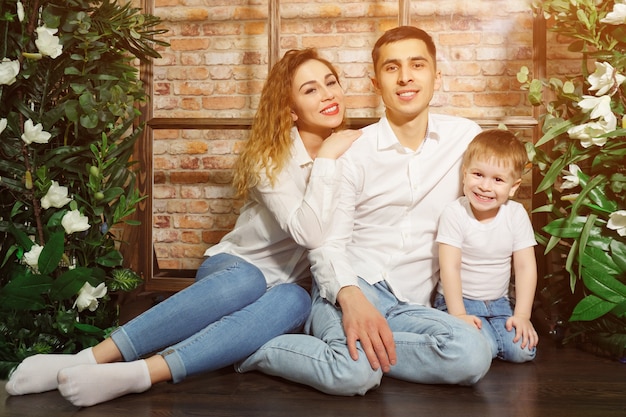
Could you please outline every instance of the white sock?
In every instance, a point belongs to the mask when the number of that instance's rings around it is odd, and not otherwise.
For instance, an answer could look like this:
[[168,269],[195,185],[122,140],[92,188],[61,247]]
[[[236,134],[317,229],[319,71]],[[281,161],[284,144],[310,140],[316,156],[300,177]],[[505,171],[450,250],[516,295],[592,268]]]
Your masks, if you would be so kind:
[[60,370],[58,374],[58,389],[62,396],[76,406],[85,407],[111,400],[130,393],[139,393],[148,390],[152,385],[148,368],[145,360],[136,360],[138,361],[90,365],[80,365]]
[[57,388],[57,374],[60,369],[81,364],[95,364],[96,360],[91,347],[83,350],[75,354],[39,354],[28,357],[22,361],[14,371],[10,375],[9,381],[6,384],[5,389],[9,395],[20,395],[43,392],[53,390]]

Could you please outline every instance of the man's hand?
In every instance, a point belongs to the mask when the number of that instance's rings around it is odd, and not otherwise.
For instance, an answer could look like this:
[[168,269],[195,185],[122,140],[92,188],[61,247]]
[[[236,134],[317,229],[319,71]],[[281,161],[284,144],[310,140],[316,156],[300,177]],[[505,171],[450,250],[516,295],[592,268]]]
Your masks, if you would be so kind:
[[393,335],[385,319],[363,294],[357,286],[349,286],[341,289],[337,296],[337,300],[342,310],[343,316],[343,325],[347,338],[347,343],[350,355],[355,361],[359,358],[356,344],[359,340],[373,370],[381,368],[383,372],[388,372],[397,360]]

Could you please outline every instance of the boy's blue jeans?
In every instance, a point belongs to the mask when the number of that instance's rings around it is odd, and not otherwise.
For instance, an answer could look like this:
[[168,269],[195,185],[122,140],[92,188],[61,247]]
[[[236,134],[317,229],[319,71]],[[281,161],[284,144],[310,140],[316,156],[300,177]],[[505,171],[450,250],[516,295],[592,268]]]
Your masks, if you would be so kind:
[[[482,322],[482,328],[480,332],[488,341],[491,348],[492,358],[498,358],[509,362],[520,363],[530,361],[534,359],[536,354],[536,348],[529,349],[528,346],[523,349],[521,347],[522,340],[521,339],[516,343],[512,342],[515,336],[515,328],[509,332],[506,328],[506,322],[513,314],[510,299],[503,297],[496,300],[490,301],[473,300],[464,298],[463,302],[468,315],[474,315],[480,318]],[[443,311],[447,312],[447,308],[443,294],[436,294],[433,306]]]
[[218,369],[231,364],[248,356],[273,337],[301,328],[310,312],[311,300],[306,290],[295,284],[280,284],[267,290],[265,278],[260,270],[253,265],[235,256],[224,254],[219,254],[206,259],[197,272],[194,284],[173,295],[114,331],[111,337],[127,362],[160,350],[170,369],[173,383],[181,381],[187,376]]
[[[388,376],[419,383],[448,384],[474,384],[487,373],[491,363],[491,357],[488,344],[478,331],[459,319],[430,307],[400,302],[383,281],[372,286],[360,278],[359,285],[365,295],[386,319],[393,333],[398,360]],[[342,324],[342,311],[322,298],[314,285],[313,292],[313,308],[306,327],[308,335],[281,335],[269,341],[250,357],[235,366],[238,373],[256,370],[311,386],[325,393],[337,395],[363,395],[369,390],[378,386],[383,375],[380,370],[373,371],[359,343],[359,358],[355,361],[350,357]]]

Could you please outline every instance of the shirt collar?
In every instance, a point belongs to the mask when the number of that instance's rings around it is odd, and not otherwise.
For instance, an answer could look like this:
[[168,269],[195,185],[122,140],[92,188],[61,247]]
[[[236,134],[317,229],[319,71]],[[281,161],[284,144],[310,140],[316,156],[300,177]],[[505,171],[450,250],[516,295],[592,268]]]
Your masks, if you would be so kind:
[[305,166],[314,162],[310,156],[307,151],[296,127],[292,127],[291,131],[292,147],[293,155],[294,159],[299,166]]
[[[386,116],[382,116],[379,123],[378,146],[378,150],[383,150],[395,148],[400,149],[404,149],[404,147],[400,144],[387,119]],[[424,142],[423,143],[429,140],[434,140],[438,142],[441,136],[438,132],[437,125],[429,113],[427,129]]]

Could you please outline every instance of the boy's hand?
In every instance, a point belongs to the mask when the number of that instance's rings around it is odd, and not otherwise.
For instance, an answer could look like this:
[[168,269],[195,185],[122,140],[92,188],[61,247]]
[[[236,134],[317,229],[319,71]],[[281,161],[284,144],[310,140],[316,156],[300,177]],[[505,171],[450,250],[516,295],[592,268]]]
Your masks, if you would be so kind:
[[458,315],[456,316],[479,330],[482,328],[482,321],[478,317],[474,315],[462,314],[463,315]]
[[507,332],[515,328],[515,335],[513,342],[515,343],[521,339],[522,340],[521,347],[523,348],[527,347],[530,349],[537,346],[539,339],[538,335],[530,320],[526,318],[516,316],[512,316],[507,320],[506,325]]

